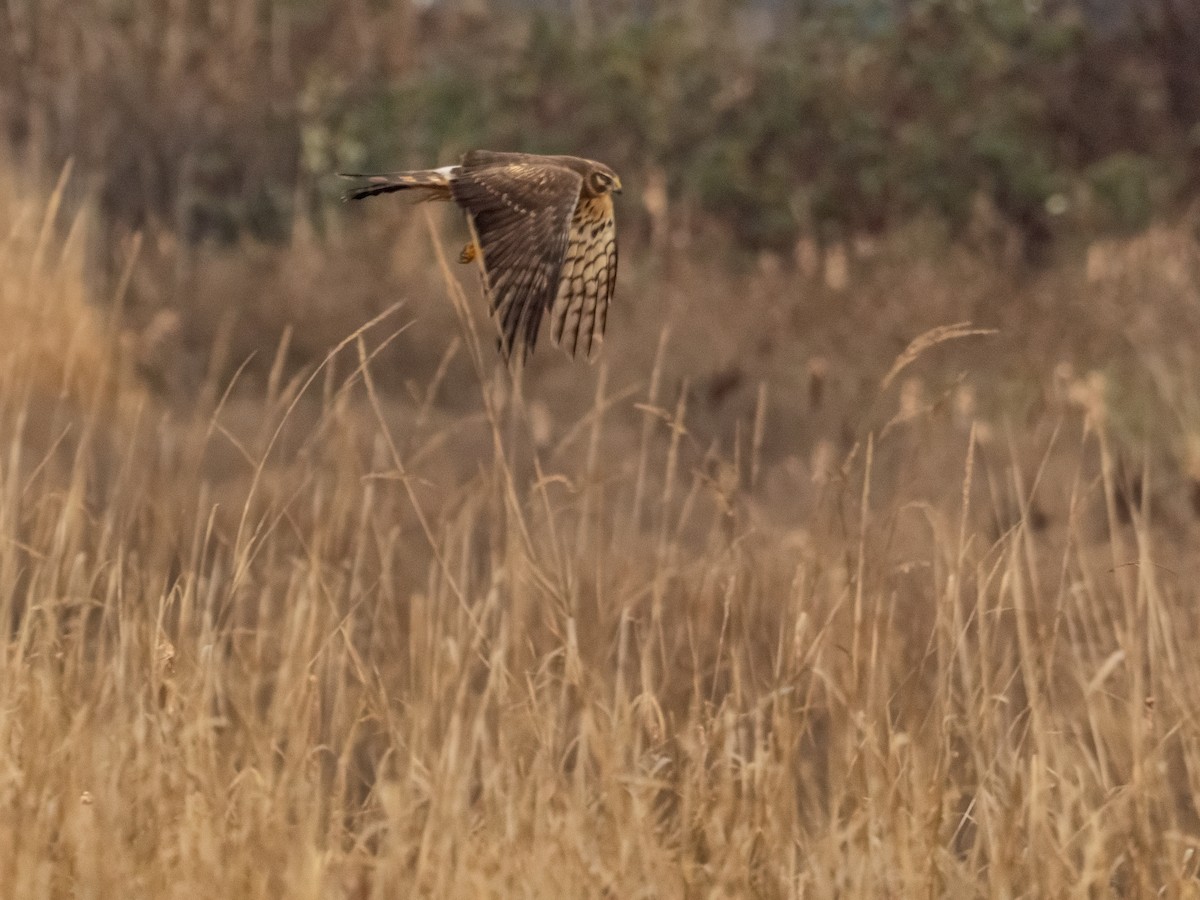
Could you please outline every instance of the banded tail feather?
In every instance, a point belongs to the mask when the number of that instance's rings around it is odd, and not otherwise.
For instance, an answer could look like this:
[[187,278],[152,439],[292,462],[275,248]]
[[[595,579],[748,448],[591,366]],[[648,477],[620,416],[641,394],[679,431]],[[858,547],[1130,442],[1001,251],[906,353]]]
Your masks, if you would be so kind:
[[450,183],[455,167],[449,166],[437,169],[390,173],[363,174],[357,173],[339,173],[340,177],[366,179],[366,184],[349,190],[344,195],[344,199],[348,201],[394,192],[413,190],[418,201],[442,200],[451,200]]

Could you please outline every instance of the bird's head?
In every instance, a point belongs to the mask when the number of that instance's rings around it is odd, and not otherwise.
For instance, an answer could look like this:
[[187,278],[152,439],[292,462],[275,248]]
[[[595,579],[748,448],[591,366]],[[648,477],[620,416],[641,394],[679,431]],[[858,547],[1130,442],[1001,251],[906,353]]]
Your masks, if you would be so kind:
[[601,163],[591,162],[590,167],[584,178],[584,192],[587,196],[598,197],[608,193],[620,194],[622,188],[621,179],[610,167]]

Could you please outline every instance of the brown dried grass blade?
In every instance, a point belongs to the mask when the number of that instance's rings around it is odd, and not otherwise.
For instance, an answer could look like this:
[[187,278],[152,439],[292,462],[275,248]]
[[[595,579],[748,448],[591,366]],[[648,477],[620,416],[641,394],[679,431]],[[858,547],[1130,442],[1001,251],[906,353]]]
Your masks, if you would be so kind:
[[881,383],[881,389],[886,390],[898,374],[906,368],[928,350],[935,346],[948,341],[974,336],[992,335],[997,333],[997,329],[974,328],[970,322],[962,322],[946,325],[938,326],[915,337],[896,359]]

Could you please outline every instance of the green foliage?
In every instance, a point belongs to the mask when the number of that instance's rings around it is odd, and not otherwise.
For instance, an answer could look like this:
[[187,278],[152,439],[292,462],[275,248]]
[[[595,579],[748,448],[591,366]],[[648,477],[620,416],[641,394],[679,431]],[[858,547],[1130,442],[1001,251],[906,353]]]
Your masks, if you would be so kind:
[[[1073,221],[1126,230],[1146,222],[1172,195],[1153,168],[1178,172],[1190,147],[1144,47],[1089,32],[1069,2],[1036,5],[1023,0],[911,0],[903,14],[883,0],[781,9],[771,30],[746,26],[748,10],[736,2],[711,2],[704,17],[682,4],[651,3],[649,13],[613,15],[583,29],[564,12],[524,16],[491,8],[486,20],[434,8],[418,14],[388,3],[358,4],[352,10],[330,0],[272,0],[255,16],[220,16],[205,0],[161,10],[150,25],[119,13],[133,6],[83,0],[21,73],[32,84],[53,81],[58,59],[103,32],[108,55],[88,56],[72,90],[37,92],[0,82],[0,110],[44,103],[23,113],[45,140],[52,166],[71,156],[104,179],[106,207],[114,217],[140,223],[148,216],[186,224],[191,239],[284,236],[299,200],[310,206],[337,197],[332,171],[443,164],[471,146],[572,153],[604,159],[621,171],[633,195],[649,166],[665,173],[674,202],[724,224],[748,247],[790,248],[799,235],[881,230],[915,216],[936,215],[953,228],[965,222],[980,193],[1012,224],[1028,232],[1047,234],[1050,198],[1092,194],[1105,214]],[[17,52],[0,31],[0,62]]]
[[1155,187],[1163,178],[1160,165],[1154,160],[1142,155],[1128,152],[1117,152],[1090,166],[1086,173],[1087,183],[1106,217],[1106,224],[1120,231],[1134,231],[1149,224],[1155,209]]
[[895,221],[932,211],[954,224],[965,221],[972,197],[984,190],[1004,216],[1020,228],[1044,229],[1048,199],[1087,179],[1114,209],[1114,223],[1123,228],[1148,216],[1148,192],[1139,193],[1132,174],[1109,170],[1079,152],[1089,121],[1069,122],[1072,87],[1088,44],[1076,17],[1035,12],[1022,0],[927,0],[902,19],[876,17],[870,30],[847,8],[800,18],[765,43],[742,43],[727,28],[704,31],[672,19],[618,24],[586,40],[563,18],[539,17],[515,49],[455,57],[452,63],[418,69],[361,106],[387,110],[383,115],[358,115],[371,158],[380,164],[442,162],[448,154],[476,145],[578,153],[605,158],[634,181],[647,161],[668,172],[673,193],[728,224],[748,246],[788,247],[802,231],[878,230]]

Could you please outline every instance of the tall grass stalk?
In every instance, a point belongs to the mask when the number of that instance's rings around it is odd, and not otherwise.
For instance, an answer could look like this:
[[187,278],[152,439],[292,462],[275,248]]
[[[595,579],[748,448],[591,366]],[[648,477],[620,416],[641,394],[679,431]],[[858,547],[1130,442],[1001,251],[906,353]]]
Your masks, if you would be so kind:
[[[474,366],[482,415],[449,421],[433,408],[439,374],[406,405],[379,386],[374,365],[409,308],[389,309],[345,337],[323,364],[290,377],[279,362],[261,387],[210,384],[211,404],[168,410],[135,378],[118,335],[87,301],[82,241],[55,238],[55,207],[0,187],[0,308],[7,322],[0,357],[0,883],[11,897],[441,897],[1195,896],[1197,880],[1200,652],[1194,582],[1158,561],[1171,540],[1148,497],[1127,506],[1106,418],[1063,413],[1052,446],[1074,474],[1053,479],[971,423],[955,440],[951,491],[897,501],[879,468],[891,441],[928,453],[945,436],[902,426],[868,436],[803,521],[765,516],[763,431],[771,428],[765,390],[755,406],[749,466],[738,466],[703,438],[690,385],[663,376],[676,344],[664,331],[637,396],[596,374],[593,402],[539,445],[530,407],[496,369],[473,308],[430,230],[461,331],[446,355],[465,349]],[[1057,497],[1069,513],[1050,530],[1038,523],[1036,507]],[[609,452],[617,419],[633,423],[622,455]]]

